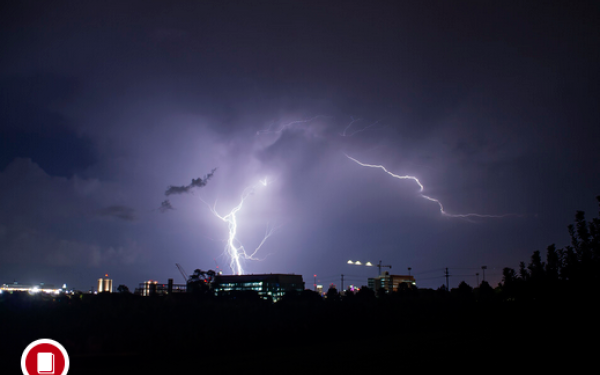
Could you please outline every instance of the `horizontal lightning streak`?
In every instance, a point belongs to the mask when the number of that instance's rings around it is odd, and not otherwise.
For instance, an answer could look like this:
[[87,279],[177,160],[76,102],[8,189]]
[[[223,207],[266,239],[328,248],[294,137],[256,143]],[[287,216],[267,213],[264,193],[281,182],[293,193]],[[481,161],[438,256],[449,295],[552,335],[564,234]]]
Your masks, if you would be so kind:
[[501,218],[511,216],[523,216],[521,215],[513,214],[495,215],[479,214],[475,213],[459,214],[451,214],[446,212],[441,202],[437,199],[423,194],[424,187],[417,177],[413,176],[405,175],[403,176],[395,174],[387,170],[384,166],[380,165],[376,165],[366,164],[361,162],[356,159],[345,154],[346,157],[358,164],[365,167],[375,168],[383,170],[384,172],[393,177],[399,179],[406,179],[413,180],[419,187],[419,195],[423,198],[438,204],[439,208],[441,214],[448,217],[461,218],[477,217],[482,218]]

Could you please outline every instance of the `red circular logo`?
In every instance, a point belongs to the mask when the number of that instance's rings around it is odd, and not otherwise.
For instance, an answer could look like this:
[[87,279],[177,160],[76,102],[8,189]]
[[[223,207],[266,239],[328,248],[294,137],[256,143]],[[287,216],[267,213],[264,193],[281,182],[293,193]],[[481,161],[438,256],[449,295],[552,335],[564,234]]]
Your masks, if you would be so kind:
[[66,375],[69,368],[69,357],[64,347],[59,343],[50,339],[40,339],[29,344],[22,354],[21,361],[21,367],[24,375]]

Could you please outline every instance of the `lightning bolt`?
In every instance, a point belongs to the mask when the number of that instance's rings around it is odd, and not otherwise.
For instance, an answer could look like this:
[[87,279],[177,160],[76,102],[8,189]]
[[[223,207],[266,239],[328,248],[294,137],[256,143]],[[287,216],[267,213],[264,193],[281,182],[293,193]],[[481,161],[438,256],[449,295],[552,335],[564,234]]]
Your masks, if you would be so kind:
[[351,116],[351,122],[345,127],[343,131],[343,132],[339,134],[344,137],[349,137],[369,129],[375,126],[379,123],[379,120],[378,120],[371,124],[355,130],[351,131],[350,130],[353,126],[356,123],[362,121],[362,119],[355,119]]
[[[278,229],[267,227],[264,237],[254,251],[250,253],[246,251],[244,247],[237,238],[238,227],[237,214],[242,208],[245,201],[255,190],[255,186],[251,186],[244,189],[239,204],[232,209],[227,215],[220,215],[216,209],[216,203],[210,208],[212,213],[217,217],[228,224],[229,234],[225,247],[225,253],[230,257],[230,268],[234,274],[240,275],[244,274],[244,269],[242,264],[244,260],[262,260],[255,257],[256,255],[269,237]],[[267,186],[267,178],[260,180],[260,185]]]
[[380,165],[376,165],[366,164],[361,162],[356,159],[345,154],[346,157],[358,164],[365,167],[377,168],[382,170],[389,175],[397,179],[406,179],[413,180],[419,187],[419,195],[423,198],[432,202],[434,202],[438,205],[440,213],[445,216],[449,217],[458,218],[467,218],[471,217],[486,218],[501,218],[511,216],[523,216],[518,214],[490,215],[473,213],[461,214],[451,214],[445,211],[443,204],[437,199],[423,194],[424,189],[424,185],[420,182],[418,178],[414,176],[405,175],[403,176],[395,174],[387,170],[384,166]]

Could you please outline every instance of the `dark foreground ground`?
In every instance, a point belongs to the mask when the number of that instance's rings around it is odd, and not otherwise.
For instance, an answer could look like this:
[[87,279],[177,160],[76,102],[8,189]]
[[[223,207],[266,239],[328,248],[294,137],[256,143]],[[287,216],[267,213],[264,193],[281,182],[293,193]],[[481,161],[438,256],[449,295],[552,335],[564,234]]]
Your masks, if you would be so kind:
[[438,369],[489,372],[493,370],[521,371],[563,368],[578,371],[597,361],[600,317],[595,302],[550,302],[538,303],[430,301],[376,301],[348,303],[298,299],[272,304],[252,299],[221,300],[201,299],[187,295],[166,297],[145,297],[112,294],[77,298],[42,299],[29,296],[3,296],[0,300],[0,340],[1,374],[21,374],[20,359],[23,348],[38,338],[49,338],[59,341],[68,351],[71,362],[69,374],[148,374],[253,373],[258,370],[268,373],[366,373],[420,369],[428,373]]

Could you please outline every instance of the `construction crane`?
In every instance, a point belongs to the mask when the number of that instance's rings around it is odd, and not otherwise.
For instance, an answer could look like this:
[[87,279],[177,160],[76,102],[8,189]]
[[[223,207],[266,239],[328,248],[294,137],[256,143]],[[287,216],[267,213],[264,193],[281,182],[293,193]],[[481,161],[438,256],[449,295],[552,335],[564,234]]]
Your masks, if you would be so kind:
[[184,282],[186,282],[187,284],[188,278],[188,277],[186,273],[181,266],[177,263],[176,264],[176,265],[178,269],[184,278]]
[[382,265],[382,261],[380,260],[377,266],[379,270],[379,275],[383,274],[381,272],[381,268],[386,267],[391,269],[393,267],[390,265]]

